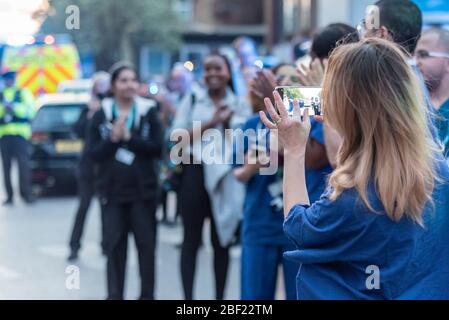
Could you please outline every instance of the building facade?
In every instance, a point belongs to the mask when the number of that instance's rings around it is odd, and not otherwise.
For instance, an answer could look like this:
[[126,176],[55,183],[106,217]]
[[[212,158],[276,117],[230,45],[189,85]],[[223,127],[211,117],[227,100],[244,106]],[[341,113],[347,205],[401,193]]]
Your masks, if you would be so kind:
[[[153,46],[148,46],[142,50],[141,63],[144,67],[143,76],[154,74],[162,74],[168,72],[172,61],[190,61],[196,66],[210,50],[219,49],[229,49],[230,45],[235,38],[241,35],[252,37],[257,43],[261,55],[273,54],[286,56],[282,48],[286,48],[297,39],[309,36],[321,28],[331,23],[340,22],[349,24],[355,27],[364,18],[366,7],[376,2],[376,0],[172,0],[174,8],[178,13],[185,26],[183,34],[183,45],[176,54],[161,51]],[[414,0],[423,11],[425,24],[444,24],[449,23],[449,0]]]

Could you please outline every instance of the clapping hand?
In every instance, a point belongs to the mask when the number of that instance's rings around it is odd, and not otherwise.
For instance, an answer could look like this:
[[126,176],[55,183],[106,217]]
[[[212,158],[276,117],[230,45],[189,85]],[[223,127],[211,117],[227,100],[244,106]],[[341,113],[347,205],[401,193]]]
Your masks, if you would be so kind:
[[258,97],[262,99],[267,98],[265,97],[270,97],[275,87],[279,85],[275,76],[272,71],[267,69],[264,69],[257,72],[256,76],[253,80],[251,84],[251,91]]
[[297,73],[301,86],[312,86],[317,87],[321,86],[324,78],[325,71],[327,67],[328,63],[328,59],[321,61],[320,59],[316,59],[308,66],[302,64],[298,66]]
[[112,128],[111,135],[111,141],[115,143],[120,142],[124,137],[126,126],[125,127],[126,119],[125,117],[119,117],[114,123]]

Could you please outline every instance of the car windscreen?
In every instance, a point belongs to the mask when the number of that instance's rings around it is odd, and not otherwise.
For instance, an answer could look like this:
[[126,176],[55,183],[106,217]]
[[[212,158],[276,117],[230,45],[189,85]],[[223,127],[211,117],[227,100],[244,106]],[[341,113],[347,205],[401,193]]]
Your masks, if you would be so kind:
[[33,131],[43,131],[45,132],[50,131],[71,130],[73,126],[79,118],[82,111],[86,106],[82,104],[77,104],[69,105],[71,104],[63,105],[45,105],[40,108],[37,113],[32,123]]

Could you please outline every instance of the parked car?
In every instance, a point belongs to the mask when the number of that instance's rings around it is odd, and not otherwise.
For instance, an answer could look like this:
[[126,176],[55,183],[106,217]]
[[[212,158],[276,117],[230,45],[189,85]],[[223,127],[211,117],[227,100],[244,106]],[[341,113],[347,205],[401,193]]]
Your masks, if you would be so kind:
[[93,85],[93,81],[90,79],[78,79],[74,80],[66,80],[59,83],[57,90],[58,93],[90,93],[92,89]]
[[38,111],[32,123],[32,150],[30,162],[32,173],[32,183],[34,193],[38,195],[50,190],[65,190],[69,192],[76,192],[76,171],[78,158],[83,147],[83,141],[79,139],[74,130],[74,126],[78,119],[83,109],[86,108],[90,98],[90,94],[82,94],[66,93],[64,94],[54,94],[44,95],[39,98],[37,103]]

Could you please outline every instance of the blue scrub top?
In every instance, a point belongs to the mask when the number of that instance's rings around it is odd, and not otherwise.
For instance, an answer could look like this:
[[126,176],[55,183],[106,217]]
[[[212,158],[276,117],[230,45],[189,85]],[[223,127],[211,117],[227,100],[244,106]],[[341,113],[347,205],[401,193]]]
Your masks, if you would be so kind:
[[[368,189],[369,200],[377,213],[372,212],[364,206],[355,189],[346,190],[335,202],[329,199],[330,187],[318,202],[309,207],[297,205],[291,211],[284,224],[285,233],[297,247],[296,251],[286,253],[285,257],[301,264],[297,279],[297,294],[300,299],[449,299],[449,196],[449,168],[447,162],[440,158],[437,171],[443,182],[436,182],[433,196],[434,204],[429,203],[423,211],[424,229],[406,217],[395,223],[387,217],[372,185]],[[379,289],[370,287],[373,265],[379,269]]]
[[[329,165],[319,170],[306,169],[305,172],[306,184],[310,202],[311,204],[320,199],[320,197],[324,192],[327,185],[327,178],[329,174],[333,171],[332,167]],[[322,145],[325,145],[324,136],[323,124],[318,122],[311,118],[311,127],[310,138],[315,140]]]
[[436,112],[436,120],[435,120],[439,138],[444,148],[444,153],[445,157],[449,157],[449,100],[447,100]]
[[[259,245],[261,244],[286,245],[290,243],[283,231],[283,227],[284,217],[282,208],[278,209],[271,205],[273,198],[269,191],[269,186],[275,183],[282,183],[281,167],[277,175],[255,175],[247,183],[242,225],[242,241],[246,244]],[[317,201],[323,192],[324,192],[327,180],[327,176],[331,171],[331,167],[327,167],[322,170],[306,170],[306,177],[309,194],[311,201]],[[259,115],[250,118],[242,127],[243,131],[251,129],[255,130],[262,129],[268,130],[261,121]],[[321,143],[324,143],[322,125],[315,121],[312,123],[311,137]],[[244,144],[244,153],[248,152],[249,144],[247,139]],[[256,143],[261,144],[261,139],[258,138]],[[265,142],[269,143],[269,138],[265,138]]]
[[427,119],[427,123],[433,139],[437,142],[441,142],[439,137],[438,132],[436,125],[436,113],[431,101],[429,91],[426,86],[425,81],[422,74],[420,70],[416,64],[412,64],[412,68],[414,72],[418,78],[419,84],[424,95],[427,113],[426,115]]

